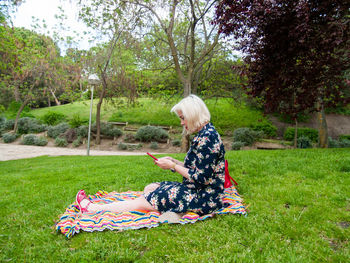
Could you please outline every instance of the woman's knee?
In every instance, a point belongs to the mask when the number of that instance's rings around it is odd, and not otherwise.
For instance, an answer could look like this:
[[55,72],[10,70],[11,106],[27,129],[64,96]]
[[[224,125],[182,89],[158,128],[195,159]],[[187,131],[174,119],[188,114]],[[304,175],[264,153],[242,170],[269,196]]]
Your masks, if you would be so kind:
[[160,186],[159,183],[152,183],[148,185],[144,188],[144,193],[148,193],[153,191],[155,190]]

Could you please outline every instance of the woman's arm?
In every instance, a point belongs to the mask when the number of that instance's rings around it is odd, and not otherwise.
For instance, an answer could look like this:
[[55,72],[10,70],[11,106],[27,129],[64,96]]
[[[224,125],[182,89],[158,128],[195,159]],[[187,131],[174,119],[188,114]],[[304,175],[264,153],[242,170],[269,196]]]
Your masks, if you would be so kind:
[[184,178],[189,179],[189,177],[188,170],[190,169],[184,167],[184,164],[177,160],[172,158],[173,157],[162,157],[164,158],[159,158],[158,161],[155,161],[155,164],[159,166],[160,168],[165,169],[172,169],[177,172],[184,177]]

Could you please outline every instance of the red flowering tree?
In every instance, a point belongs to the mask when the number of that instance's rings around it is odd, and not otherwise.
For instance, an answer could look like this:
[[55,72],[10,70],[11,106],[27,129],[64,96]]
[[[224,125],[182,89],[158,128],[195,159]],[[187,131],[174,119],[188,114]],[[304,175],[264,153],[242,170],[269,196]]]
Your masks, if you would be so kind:
[[240,48],[245,55],[246,67],[244,71],[248,78],[248,83],[246,87],[248,94],[261,100],[267,112],[278,112],[290,115],[296,122],[298,113],[318,111],[320,123],[319,136],[320,147],[327,147],[327,128],[324,115],[324,107],[348,103],[350,96],[347,70],[350,68],[350,18],[349,14],[350,6],[350,0],[242,0],[222,0],[217,4],[215,23],[219,24],[223,33],[227,35],[231,35],[240,41]]

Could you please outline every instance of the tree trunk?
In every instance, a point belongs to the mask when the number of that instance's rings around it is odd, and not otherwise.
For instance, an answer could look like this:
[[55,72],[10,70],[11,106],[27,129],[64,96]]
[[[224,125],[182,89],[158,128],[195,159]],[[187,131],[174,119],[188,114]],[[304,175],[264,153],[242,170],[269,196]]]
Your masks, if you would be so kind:
[[319,147],[322,148],[328,148],[328,129],[325,115],[323,103],[318,102],[318,109],[317,116],[319,127]]
[[55,95],[55,94],[51,88],[49,86],[49,91],[50,91],[55,101],[56,105],[61,105],[60,101],[59,101]]
[[14,125],[14,132],[17,133],[18,127],[18,121],[20,117],[20,115],[24,108],[28,103],[30,99],[30,98],[29,94],[21,105],[17,113]]
[[14,94],[15,100],[16,102],[20,102],[21,101],[20,97],[20,93],[18,88],[17,85],[15,85],[14,90]]
[[297,144],[298,132],[298,121],[296,116],[295,119],[295,126],[294,141],[294,147],[297,148]]
[[96,130],[97,128],[96,135],[96,143],[98,146],[101,142],[101,130],[100,119],[101,107],[103,102],[105,90],[104,86],[103,89],[101,93],[99,98],[99,102],[97,103],[96,118]]

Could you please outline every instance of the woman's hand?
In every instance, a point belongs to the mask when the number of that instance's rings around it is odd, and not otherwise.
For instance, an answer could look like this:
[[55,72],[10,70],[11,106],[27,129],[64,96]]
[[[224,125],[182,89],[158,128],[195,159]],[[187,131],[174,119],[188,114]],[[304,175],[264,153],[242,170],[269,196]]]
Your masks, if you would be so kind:
[[176,164],[172,159],[171,157],[161,157],[163,158],[159,158],[158,161],[155,161],[155,164],[161,168],[164,169],[170,169],[174,168],[174,167]]

